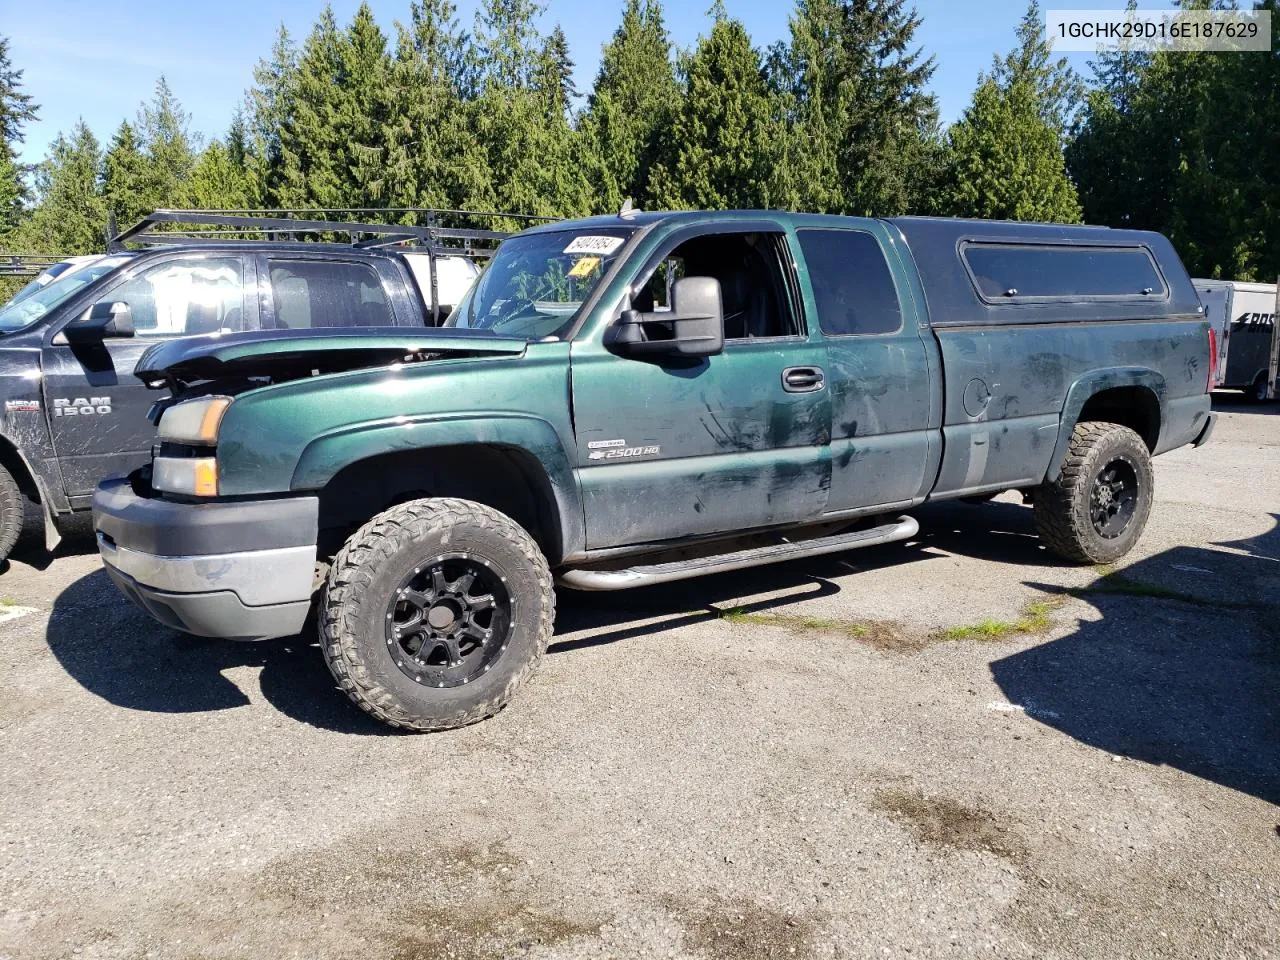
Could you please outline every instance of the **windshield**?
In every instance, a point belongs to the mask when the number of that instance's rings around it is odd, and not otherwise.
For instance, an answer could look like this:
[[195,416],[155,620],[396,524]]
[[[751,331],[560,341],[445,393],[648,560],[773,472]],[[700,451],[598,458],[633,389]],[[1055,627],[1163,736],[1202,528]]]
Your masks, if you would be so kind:
[[487,329],[510,336],[538,339],[562,337],[573,324],[577,311],[615,261],[632,230],[624,228],[599,228],[588,231],[560,231],[517,236],[503,242],[494,258],[446,321],[446,327]]
[[91,283],[117,268],[130,258],[126,255],[108,257],[54,281],[19,301],[10,303],[0,309],[0,333],[10,333],[25,328],[65,302]]
[[42,274],[18,290],[2,307],[7,307],[26,298],[46,286],[50,281],[46,273]]

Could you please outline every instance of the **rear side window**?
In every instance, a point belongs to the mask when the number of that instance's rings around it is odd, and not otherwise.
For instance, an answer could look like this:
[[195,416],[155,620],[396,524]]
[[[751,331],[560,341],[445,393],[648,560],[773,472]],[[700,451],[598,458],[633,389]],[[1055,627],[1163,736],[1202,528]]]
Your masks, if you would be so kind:
[[268,260],[276,328],[303,329],[315,327],[346,327],[393,326],[395,320],[376,271],[367,264],[346,262],[272,259]]
[[1026,245],[971,243],[964,246],[962,254],[981,296],[988,301],[1036,299],[1124,298],[1165,297],[1167,288],[1149,253],[1144,248],[1054,245]]
[[890,270],[879,244],[871,234],[862,231],[807,229],[798,231],[799,242],[806,262],[817,309],[820,328],[828,336],[880,334],[896,332],[901,327],[902,313]]

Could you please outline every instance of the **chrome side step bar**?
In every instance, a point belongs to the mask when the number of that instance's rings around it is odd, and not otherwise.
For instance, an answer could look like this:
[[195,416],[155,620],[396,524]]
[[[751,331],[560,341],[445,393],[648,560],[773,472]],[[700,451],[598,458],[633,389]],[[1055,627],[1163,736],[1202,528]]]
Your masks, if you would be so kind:
[[587,591],[612,591],[653,585],[705,575],[749,568],[789,560],[833,553],[868,546],[909,539],[918,533],[919,525],[913,517],[903,516],[893,522],[858,531],[800,541],[790,541],[708,557],[610,570],[572,569],[562,572],[557,579],[560,584],[569,588]]

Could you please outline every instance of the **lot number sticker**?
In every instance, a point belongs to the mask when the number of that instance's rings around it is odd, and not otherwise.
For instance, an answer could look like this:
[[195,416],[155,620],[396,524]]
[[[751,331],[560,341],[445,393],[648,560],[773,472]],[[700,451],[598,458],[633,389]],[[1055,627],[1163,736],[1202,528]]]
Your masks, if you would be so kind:
[[571,278],[582,279],[589,277],[591,274],[601,262],[601,258],[596,256],[589,256],[581,259],[576,262],[572,269],[568,272],[567,276]]
[[576,237],[564,250],[563,254],[595,254],[603,256],[608,256],[618,249],[624,242],[622,237],[585,235]]

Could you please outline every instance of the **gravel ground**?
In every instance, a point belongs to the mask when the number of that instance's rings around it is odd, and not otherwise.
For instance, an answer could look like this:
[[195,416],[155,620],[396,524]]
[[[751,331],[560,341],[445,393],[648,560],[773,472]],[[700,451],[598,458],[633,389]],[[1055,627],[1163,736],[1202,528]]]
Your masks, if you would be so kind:
[[83,534],[51,561],[30,542],[0,580],[0,958],[416,958],[783,957],[1278,957],[1280,949],[1280,409],[1227,405],[1212,445],[1157,459],[1157,507],[1138,550],[1114,571],[1062,567],[1046,556],[1018,499],[922,509],[919,541],[625,594],[561,596],[557,635],[540,671],[500,717],[457,732],[428,736],[392,735],[340,698],[309,638],[245,646],[186,638],[159,627],[115,594]]

